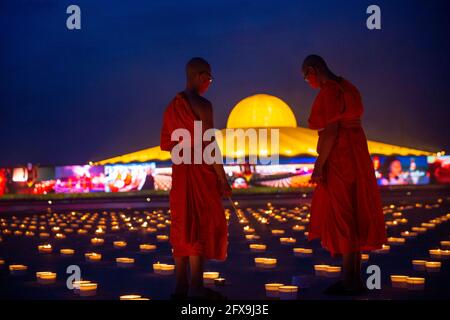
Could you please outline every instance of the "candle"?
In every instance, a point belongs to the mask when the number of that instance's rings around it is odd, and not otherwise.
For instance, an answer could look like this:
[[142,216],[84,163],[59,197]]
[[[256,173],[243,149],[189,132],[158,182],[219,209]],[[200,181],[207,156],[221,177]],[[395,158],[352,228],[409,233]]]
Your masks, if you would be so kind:
[[389,244],[394,245],[400,245],[405,243],[406,241],[406,239],[405,238],[395,237],[390,237],[387,239]]
[[79,291],[81,284],[84,284],[91,283],[91,281],[84,280],[81,280],[77,281],[73,281],[72,283],[73,289],[75,293],[79,293]]
[[292,228],[293,231],[300,232],[305,230],[305,226],[299,225],[294,225]]
[[295,256],[298,257],[311,257],[313,252],[313,249],[305,248],[294,248],[293,251]]
[[74,254],[75,250],[73,249],[60,249],[60,254],[63,256],[70,256]]
[[136,295],[132,294],[130,295],[124,295],[120,296],[120,300],[150,300],[149,298],[145,298],[140,295]]
[[441,257],[441,250],[439,249],[431,249],[430,248],[429,253],[432,258],[440,259]]
[[114,241],[113,244],[114,248],[118,249],[122,249],[126,247],[127,246],[127,242],[123,241]]
[[271,231],[272,235],[278,236],[276,235],[282,235],[286,232],[283,230],[278,229],[274,229]]
[[260,239],[260,236],[253,234],[248,234],[250,235],[245,235],[246,240],[251,241]]
[[56,239],[65,239],[66,237],[64,234],[60,233],[56,233],[55,236]]
[[51,253],[52,251],[52,246],[49,244],[45,244],[43,245],[39,245],[38,248],[39,253]]
[[56,282],[56,280],[57,274],[52,272],[36,272],[36,276],[38,283],[43,284],[51,284]]
[[27,272],[27,266],[18,264],[19,265],[11,265],[9,266],[10,274],[13,275],[21,275]]
[[214,280],[214,284],[217,286],[224,286],[225,284],[225,278],[217,278],[215,279]]
[[444,249],[450,249],[450,241],[441,241],[440,243],[441,245]]
[[421,227],[412,227],[411,230],[418,233],[425,233],[427,230],[427,228]]
[[166,264],[162,264],[158,262],[152,265],[155,273],[158,274],[169,275],[173,274],[175,267],[174,265]]
[[449,259],[450,257],[450,250],[440,250],[440,257],[443,259]]
[[410,290],[423,290],[425,285],[425,278],[415,277],[407,277],[406,281],[407,285],[407,288]]
[[102,256],[101,254],[92,252],[90,253],[85,253],[85,259],[90,262],[96,262],[101,260]]
[[203,280],[204,284],[212,284],[216,278],[219,278],[219,272],[204,272],[203,275]]
[[441,262],[428,261],[425,263],[426,271],[429,272],[439,272],[441,267]]
[[366,254],[362,253],[361,256],[361,262],[363,263],[367,262],[369,258],[369,254]]
[[326,276],[327,274],[327,269],[328,265],[322,264],[318,264],[320,265],[314,265],[315,275],[318,276]]
[[288,285],[284,285],[279,287],[278,288],[279,296],[281,300],[293,300],[297,299],[298,286]]
[[50,234],[48,233],[42,232],[44,233],[39,233],[39,237],[42,239],[45,239],[50,237]]
[[264,244],[250,244],[249,247],[252,252],[261,252],[266,250],[266,245]]
[[401,236],[405,237],[406,238],[414,238],[418,235],[417,234],[416,232],[404,231],[405,232],[401,232]]
[[150,244],[142,244],[138,247],[140,247],[140,251],[143,252],[150,252],[155,250],[156,249],[156,245]]
[[408,277],[403,275],[392,275],[390,276],[391,280],[391,283],[393,288],[406,288],[407,286],[407,281]]
[[116,258],[116,262],[118,267],[125,268],[133,266],[135,260],[133,258],[119,257],[121,258]]
[[91,244],[95,246],[103,245],[104,243],[104,239],[100,238],[92,238],[91,240]]
[[281,239],[280,237],[280,243],[284,245],[291,245],[296,243],[296,239],[294,238],[289,237],[289,238],[282,237]]
[[247,225],[247,227],[246,225],[243,229],[245,233],[254,233],[255,231],[255,229],[250,227],[250,226]]
[[96,295],[96,291],[98,286],[96,283],[90,282],[83,282],[79,284],[79,292],[80,296],[92,296]]
[[261,268],[267,269],[274,268],[276,267],[277,259],[273,258],[259,258],[259,257],[254,259],[256,267]]
[[412,260],[413,268],[415,270],[419,271],[423,271],[427,268],[425,267],[426,261],[424,260]]
[[169,237],[166,235],[157,235],[157,241],[160,242],[164,242],[168,241]]
[[337,266],[326,266],[325,270],[326,274],[325,273],[326,277],[333,278],[339,277],[341,273],[341,267]]
[[281,283],[267,283],[266,285],[265,283],[266,295],[268,297],[279,297],[279,287],[283,286],[283,284]]

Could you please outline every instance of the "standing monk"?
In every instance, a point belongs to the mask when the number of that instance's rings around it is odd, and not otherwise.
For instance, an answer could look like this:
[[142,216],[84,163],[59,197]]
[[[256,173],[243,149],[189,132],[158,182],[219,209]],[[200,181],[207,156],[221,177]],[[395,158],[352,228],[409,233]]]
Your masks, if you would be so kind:
[[[221,163],[206,164],[202,156],[207,143],[194,141],[194,121],[200,121],[202,126],[202,137],[205,130],[214,128],[212,104],[202,96],[208,89],[212,81],[211,68],[207,61],[201,58],[193,58],[186,64],[186,73],[187,81],[185,90],[177,94],[170,103],[164,114],[160,145],[162,150],[171,151],[179,142],[177,138],[172,139],[172,134],[175,130],[180,129],[189,132],[191,138],[189,150],[184,149],[180,152],[188,152],[190,161],[179,163],[173,159],[176,155],[172,151],[172,187],[170,193],[170,211],[171,217],[170,240],[173,250],[176,274],[176,288],[172,299],[182,299],[187,297],[204,298],[222,298],[219,293],[203,287],[203,267],[206,259],[225,260],[227,256],[228,236],[226,219],[222,202],[222,196],[231,196],[231,190]],[[196,151],[201,158],[201,164],[194,160]],[[190,270],[190,285],[188,281],[188,265]],[[193,146],[197,143],[201,145],[200,149]]]
[[381,200],[365,135],[360,120],[363,113],[363,106],[359,90],[347,80],[334,74],[328,67],[324,59],[316,55],[310,55],[303,62],[302,71],[305,79],[313,89],[321,89],[313,104],[308,122],[311,129],[318,130],[319,136],[317,148],[318,156],[311,179],[317,184],[312,201],[309,240],[320,238],[323,246],[334,256],[338,255],[343,257],[343,279],[326,290],[328,294],[359,294],[366,290],[361,278],[361,251],[380,249],[387,239]]

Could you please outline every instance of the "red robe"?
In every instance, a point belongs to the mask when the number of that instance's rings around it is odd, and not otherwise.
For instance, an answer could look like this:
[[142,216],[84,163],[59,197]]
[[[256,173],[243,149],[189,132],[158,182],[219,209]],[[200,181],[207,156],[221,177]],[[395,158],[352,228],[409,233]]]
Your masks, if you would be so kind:
[[[208,259],[225,260],[227,255],[228,237],[227,224],[216,172],[212,166],[204,163],[200,164],[172,164],[172,186],[170,192],[170,213],[171,217],[170,242],[173,248],[173,257],[202,255]],[[160,145],[162,150],[170,151],[179,141],[171,141],[171,135],[174,130],[180,128],[187,129],[191,135],[192,161],[194,153],[193,149],[194,127],[194,121],[198,120],[184,93],[179,93],[170,103],[164,114]]]
[[379,249],[387,241],[385,225],[381,199],[375,176],[373,164],[368,149],[366,137],[360,123],[360,119],[363,113],[363,106],[359,90],[344,78],[340,83],[333,81],[328,81],[321,89],[313,104],[308,122],[310,128],[318,130],[325,128],[327,124],[338,121],[339,125],[337,138],[324,166],[324,182],[317,185],[313,195],[308,240],[320,238],[323,247],[330,251],[331,255],[339,255],[353,252]]

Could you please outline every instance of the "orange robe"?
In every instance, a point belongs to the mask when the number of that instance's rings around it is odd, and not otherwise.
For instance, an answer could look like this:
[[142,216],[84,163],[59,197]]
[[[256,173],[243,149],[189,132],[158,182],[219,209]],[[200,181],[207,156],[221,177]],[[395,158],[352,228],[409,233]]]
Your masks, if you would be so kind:
[[[368,149],[366,137],[360,123],[360,119],[363,113],[363,106],[359,90],[347,80],[343,79],[340,83],[333,81],[327,81],[320,91],[313,104],[308,122],[311,129],[319,130],[325,128],[327,124],[338,121],[339,125],[337,138],[323,168],[324,182],[317,185],[313,195],[308,240],[320,238],[323,247],[330,251],[331,255],[339,255],[353,252],[379,249],[387,240],[381,199],[375,176],[373,165]],[[324,131],[319,131],[319,135]]]
[[[173,248],[173,257],[202,255],[208,259],[225,260],[227,255],[228,237],[227,224],[216,172],[212,166],[204,163],[200,164],[193,164],[194,150],[194,121],[198,120],[184,93],[179,93],[170,103],[164,114],[160,145],[162,150],[170,151],[179,141],[171,141],[171,135],[174,130],[180,128],[188,130],[191,136],[191,146],[192,164],[172,164],[172,186],[170,192],[170,209],[171,223],[169,240]],[[207,145],[203,142],[203,148]]]

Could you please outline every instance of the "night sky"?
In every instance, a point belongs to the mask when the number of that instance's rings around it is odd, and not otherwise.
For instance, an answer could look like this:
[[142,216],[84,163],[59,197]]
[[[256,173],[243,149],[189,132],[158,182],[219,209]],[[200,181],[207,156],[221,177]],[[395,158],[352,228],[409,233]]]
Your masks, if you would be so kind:
[[[306,126],[311,104],[317,92],[308,87],[300,73],[301,60],[310,53],[321,54],[336,73],[352,81],[361,91],[366,109],[363,122],[369,139],[436,151],[443,149],[449,151],[450,47],[448,37],[450,9],[447,1],[363,1],[283,1],[227,1],[85,0],[1,0],[0,5],[0,166],[24,164],[28,162],[46,164],[81,164],[158,145],[163,110],[173,96],[184,88],[184,65],[191,56],[202,56],[212,64],[215,81],[206,96],[213,102],[216,128],[224,128],[229,112],[239,100],[256,93],[266,93],[278,96],[291,105],[300,126]],[[82,30],[70,31],[66,28],[66,7],[71,4],[80,5],[82,13]],[[380,5],[382,12],[382,30],[371,31],[366,28],[366,8],[371,4]]]

